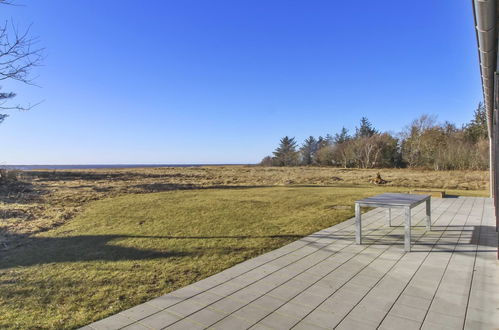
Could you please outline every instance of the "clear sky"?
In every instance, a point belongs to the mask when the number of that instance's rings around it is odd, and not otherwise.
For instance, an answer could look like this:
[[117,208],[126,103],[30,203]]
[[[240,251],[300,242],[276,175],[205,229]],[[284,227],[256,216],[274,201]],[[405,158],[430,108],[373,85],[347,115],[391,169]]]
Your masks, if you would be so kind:
[[367,116],[378,130],[397,132],[420,114],[436,114],[441,121],[448,120],[460,125],[470,120],[474,109],[482,96],[471,2],[451,0],[386,1],[246,0],[169,0],[165,1],[97,0],[49,0],[45,1],[15,0],[26,6],[0,7],[0,19],[13,19],[21,28],[33,23],[32,32],[46,49],[44,66],[35,71],[40,88],[4,83],[1,90],[18,92],[17,103],[45,101],[29,112],[13,112],[0,126],[0,164],[221,163],[255,163],[273,151],[282,135],[295,136],[300,142],[309,135],[335,134],[344,126],[353,131],[361,116]]

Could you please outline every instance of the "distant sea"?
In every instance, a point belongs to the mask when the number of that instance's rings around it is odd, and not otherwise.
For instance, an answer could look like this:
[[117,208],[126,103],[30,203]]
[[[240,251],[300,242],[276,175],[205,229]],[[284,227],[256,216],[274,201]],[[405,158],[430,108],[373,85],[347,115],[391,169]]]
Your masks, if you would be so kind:
[[101,169],[124,168],[144,168],[167,167],[190,167],[213,166],[218,166],[241,165],[248,165],[246,164],[82,164],[78,165],[0,165],[0,168],[6,169],[29,170],[45,169],[52,170],[77,169]]

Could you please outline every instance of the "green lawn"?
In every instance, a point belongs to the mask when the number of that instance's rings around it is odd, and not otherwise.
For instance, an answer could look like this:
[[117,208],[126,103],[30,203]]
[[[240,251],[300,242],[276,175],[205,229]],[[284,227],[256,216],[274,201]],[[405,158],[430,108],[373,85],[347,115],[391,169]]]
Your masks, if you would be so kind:
[[[61,227],[34,236],[30,244],[10,251],[0,262],[0,327],[16,328],[76,328],[199,280],[245,260],[352,217],[354,208],[335,208],[335,206],[353,206],[354,199],[386,191],[386,187],[366,187],[289,187],[188,190],[124,196],[91,203],[84,212]],[[390,187],[391,192],[398,189]]]

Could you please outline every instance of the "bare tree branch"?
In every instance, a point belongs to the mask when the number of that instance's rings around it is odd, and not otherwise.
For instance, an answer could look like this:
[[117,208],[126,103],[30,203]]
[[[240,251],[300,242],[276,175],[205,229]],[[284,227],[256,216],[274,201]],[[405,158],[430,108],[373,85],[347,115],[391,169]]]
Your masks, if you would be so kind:
[[[21,82],[30,85],[37,85],[33,82],[36,77],[31,76],[32,69],[41,65],[43,58],[43,48],[38,46],[39,42],[39,38],[30,36],[31,26],[22,31],[12,22],[6,21],[0,28],[0,81],[7,81],[11,80]],[[0,93],[0,110],[28,110],[42,102],[32,105],[20,105],[22,104],[10,105],[9,102],[17,95],[11,91],[4,93]],[[0,5],[17,5],[9,0],[0,0]],[[8,116],[5,114],[0,114],[0,123]]]
[[12,79],[29,84],[33,84],[33,79],[29,75],[32,68],[40,65],[43,58],[43,48],[37,46],[38,42],[38,38],[33,38],[29,36],[30,28],[29,26],[22,34],[12,23],[11,31],[8,30],[8,23],[6,22],[0,29],[0,80]]

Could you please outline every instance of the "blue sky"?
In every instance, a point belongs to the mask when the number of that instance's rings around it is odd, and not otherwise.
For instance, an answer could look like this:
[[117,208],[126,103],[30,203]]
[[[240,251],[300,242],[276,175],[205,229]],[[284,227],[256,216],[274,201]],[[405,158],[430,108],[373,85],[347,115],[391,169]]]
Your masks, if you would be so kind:
[[441,121],[448,120],[460,125],[470,120],[476,104],[482,99],[471,1],[440,0],[398,1],[330,1],[218,0],[118,1],[16,0],[26,6],[1,7],[0,19],[13,19],[21,28],[33,23],[32,32],[46,49],[44,66],[36,70],[38,88],[5,82],[1,90],[18,92],[15,103],[44,102],[29,112],[14,112],[0,127],[0,164],[175,163],[254,163],[271,153],[282,136],[294,136],[300,141],[310,135],[334,134],[344,126],[353,131],[361,116],[367,116],[379,130],[397,132],[420,114],[436,114]]

